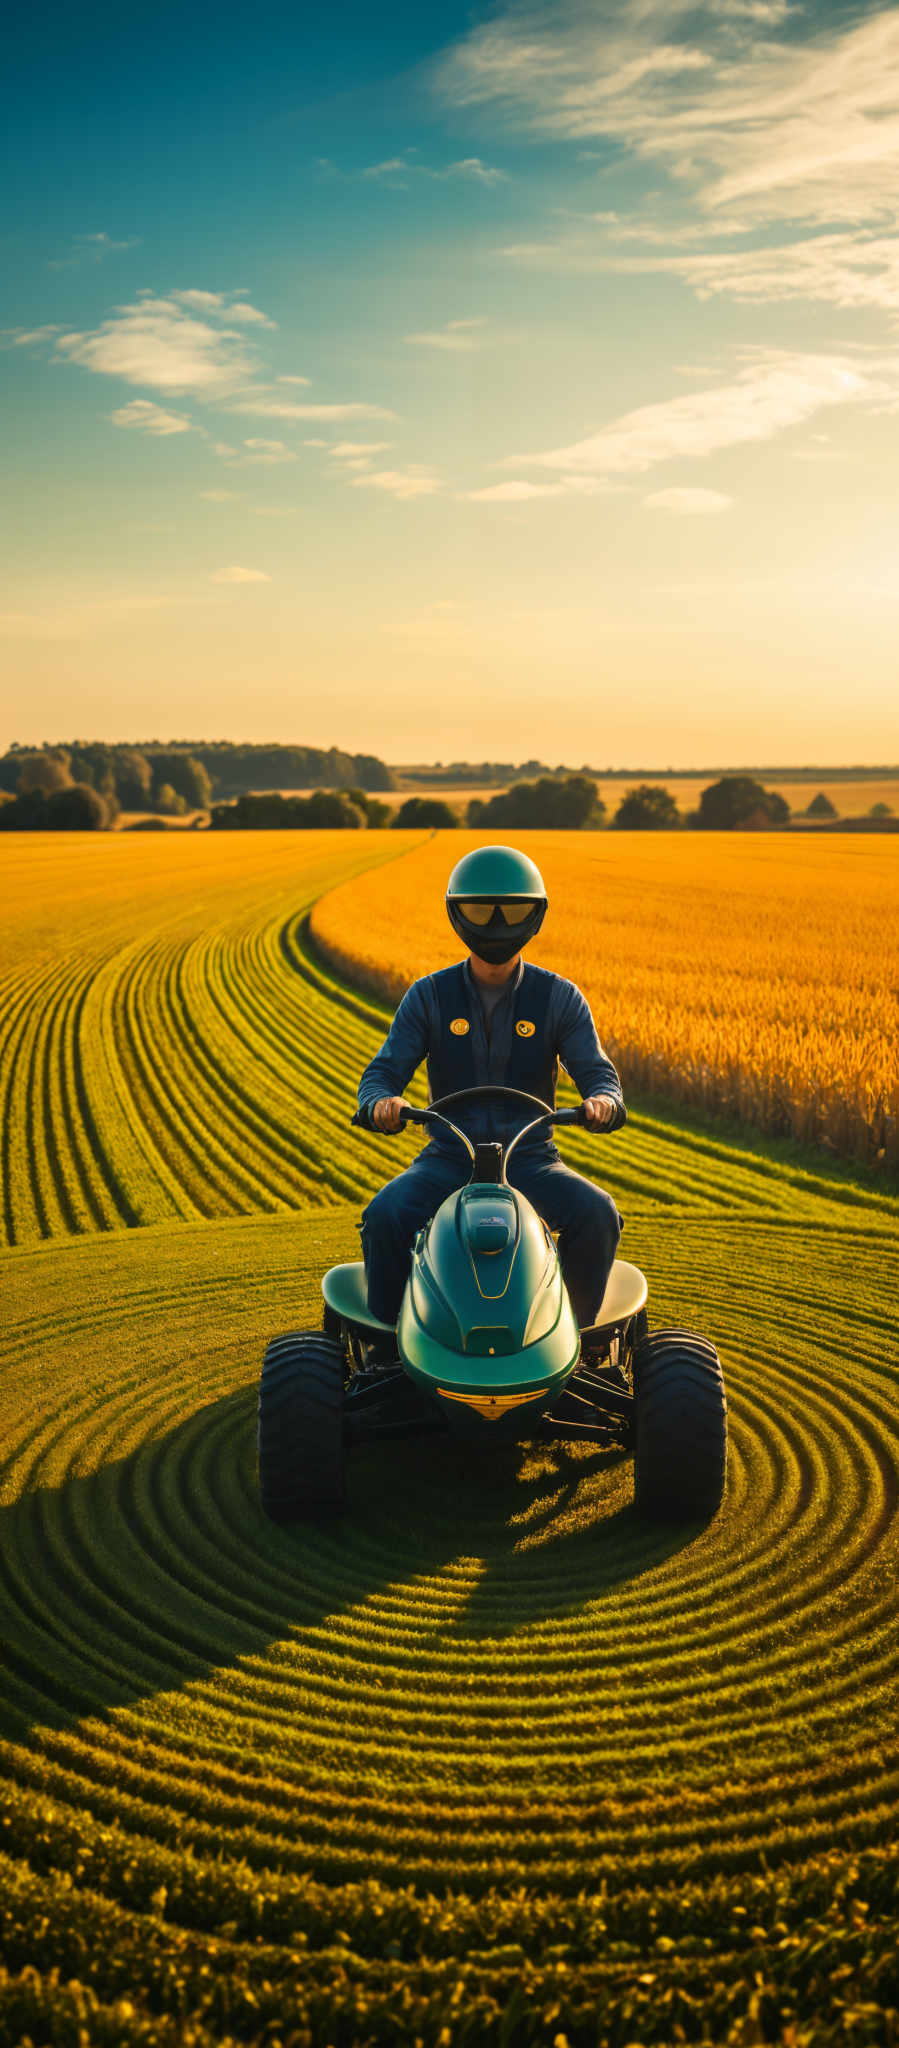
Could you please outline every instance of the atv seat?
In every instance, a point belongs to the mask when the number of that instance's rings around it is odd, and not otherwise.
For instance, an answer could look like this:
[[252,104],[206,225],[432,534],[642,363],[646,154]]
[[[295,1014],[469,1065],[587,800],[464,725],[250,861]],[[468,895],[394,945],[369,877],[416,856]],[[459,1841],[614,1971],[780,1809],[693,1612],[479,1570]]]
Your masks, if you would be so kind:
[[322,1279],[322,1293],[327,1306],[345,1321],[363,1326],[374,1331],[393,1333],[396,1325],[382,1321],[373,1314],[368,1305],[364,1266],[362,1261],[340,1264],[328,1271]]
[[588,1337],[629,1320],[645,1306],[648,1295],[648,1282],[638,1268],[624,1260],[616,1260],[612,1267],[601,1304],[593,1325],[581,1330],[581,1337]]
[[[396,1327],[377,1318],[369,1308],[363,1263],[359,1261],[338,1265],[325,1274],[322,1281],[322,1292],[327,1306],[343,1320],[379,1332],[392,1332]],[[636,1267],[623,1260],[615,1260],[594,1325],[580,1334],[587,1335],[621,1324],[642,1309],[647,1299],[648,1289],[645,1277]]]

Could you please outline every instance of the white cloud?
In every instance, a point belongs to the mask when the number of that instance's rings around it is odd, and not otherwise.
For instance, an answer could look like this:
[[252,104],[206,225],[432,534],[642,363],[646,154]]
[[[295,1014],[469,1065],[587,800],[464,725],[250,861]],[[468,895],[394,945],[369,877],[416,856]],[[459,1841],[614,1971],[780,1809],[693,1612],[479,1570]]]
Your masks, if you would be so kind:
[[[363,169],[361,175],[366,178],[385,179],[395,185],[397,181],[416,175],[433,180],[442,181],[460,178],[488,185],[506,181],[509,174],[498,168],[485,164],[480,157],[474,156],[454,161],[441,168],[410,162],[408,156],[393,157]],[[402,182],[400,189],[407,189]]]
[[395,419],[397,414],[387,408],[365,402],[302,404],[264,397],[252,399],[242,403],[229,405],[229,411],[247,415],[285,419],[329,421],[356,418],[372,418]]
[[[390,409],[365,401],[303,403],[284,395],[284,387],[307,384],[303,376],[285,373],[274,386],[261,377],[261,366],[246,329],[273,329],[277,324],[246,301],[243,289],[229,294],[191,288],[174,291],[162,299],[143,289],[133,303],[117,307],[95,330],[67,332],[49,328],[7,330],[9,346],[40,340],[55,332],[55,359],[73,361],[94,372],[172,395],[183,394],[246,416],[286,420],[331,421],[396,418]],[[232,455],[227,443],[217,443],[215,452]]]
[[236,456],[238,451],[228,443],[218,441],[213,444],[213,452],[218,456],[224,458],[232,458]]
[[[192,393],[205,399],[220,399],[239,390],[255,374],[256,364],[246,351],[244,338],[230,327],[213,326],[190,310],[196,297],[222,299],[223,295],[177,292],[164,299],[142,292],[135,303],[117,308],[95,331],[61,334],[57,341],[55,353],[100,374],[110,375],[174,395]],[[216,311],[230,312],[234,309],[217,306]]]
[[250,460],[272,463],[297,460],[296,453],[280,440],[253,437],[245,440],[244,446],[251,451]]
[[449,322],[437,330],[409,334],[404,338],[408,344],[423,345],[451,351],[470,351],[484,345],[485,337],[478,335],[477,330],[487,324],[483,317],[472,317]]
[[[352,459],[371,456],[390,447],[391,443],[384,441],[361,442],[342,441],[331,446],[330,451],[334,457]],[[315,442],[307,445],[329,446],[323,442]]]
[[123,428],[134,428],[153,436],[167,436],[191,430],[192,422],[184,416],[165,410],[151,401],[136,399],[108,416],[113,424]]
[[537,498],[555,497],[566,494],[566,487],[562,484],[536,484],[523,480],[511,480],[463,493],[466,499],[473,502],[500,503],[521,502]]
[[729,508],[734,500],[726,494],[710,489],[672,486],[649,495],[643,501],[648,508],[661,510],[687,516],[704,516],[717,514]]
[[563,476],[557,483],[536,484],[520,478],[471,490],[457,495],[470,502],[503,503],[523,502],[539,498],[606,495],[626,488],[607,479],[577,473]]
[[239,502],[239,494],[228,489],[209,489],[199,492],[199,497],[203,500],[215,503]]
[[244,302],[246,295],[245,287],[230,293],[215,293],[198,289],[192,289],[176,292],[171,295],[185,305],[214,318],[218,315],[247,324],[258,324],[270,329],[276,329],[278,325],[260,310]]
[[895,372],[891,386],[846,358],[765,351],[752,355],[732,382],[687,393],[631,411],[575,444],[527,456],[507,457],[505,467],[527,464],[568,472],[613,475],[639,473],[672,458],[702,458],[719,449],[767,439],[806,420],[825,407],[851,403],[873,403],[890,397],[896,386]]
[[414,465],[404,470],[393,470],[377,471],[354,476],[350,481],[354,487],[373,487],[402,499],[433,495],[442,489],[441,481],[428,469],[423,466]]
[[38,343],[63,331],[60,325],[51,323],[34,329],[15,328],[2,330],[2,338],[5,346],[10,347],[21,346]]
[[796,10],[783,4],[745,5],[708,0],[557,0],[552,8],[522,0],[480,22],[439,60],[432,70],[437,93],[456,106],[489,105],[511,124],[543,136],[578,141],[606,138],[666,167],[674,180],[696,192],[705,211],[737,203],[755,219],[857,221],[894,210],[899,159],[899,8],[886,6],[860,19],[805,18],[801,38],[790,31]]
[[71,267],[86,261],[98,263],[107,255],[126,251],[140,245],[141,237],[134,237],[115,242],[106,232],[76,234],[69,255],[64,258],[49,260],[47,266],[52,269]]
[[436,173],[447,178],[471,178],[478,182],[489,184],[507,180],[508,174],[502,170],[485,164],[479,157],[471,157],[451,163],[443,173]]
[[390,177],[420,168],[409,164],[405,158],[395,157],[363,169],[362,176],[369,178]]
[[606,260],[602,268],[618,272],[655,272],[681,276],[703,300],[722,293],[743,303],[771,303],[811,299],[850,309],[878,308],[899,315],[899,235],[840,232],[751,249],[721,250]]
[[212,573],[210,580],[217,583],[228,584],[243,584],[272,581],[271,577],[265,572],[236,565],[232,565]]
[[301,508],[291,505],[284,506],[256,506],[251,509],[255,516],[272,517],[284,517],[298,513]]
[[227,308],[227,317],[233,321],[250,325],[257,325],[272,329],[277,328],[278,323],[269,318],[262,311],[247,303],[233,302]]

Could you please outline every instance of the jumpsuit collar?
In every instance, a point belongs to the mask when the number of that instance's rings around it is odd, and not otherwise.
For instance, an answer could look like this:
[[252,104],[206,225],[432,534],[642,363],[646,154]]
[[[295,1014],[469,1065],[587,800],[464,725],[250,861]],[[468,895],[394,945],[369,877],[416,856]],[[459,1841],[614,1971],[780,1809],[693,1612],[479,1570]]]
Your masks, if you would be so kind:
[[[519,959],[516,971],[502,987],[502,997],[518,989],[523,975],[524,967],[524,959],[522,954]],[[472,969],[470,957],[466,957],[463,966],[469,988],[480,994],[479,982]]]

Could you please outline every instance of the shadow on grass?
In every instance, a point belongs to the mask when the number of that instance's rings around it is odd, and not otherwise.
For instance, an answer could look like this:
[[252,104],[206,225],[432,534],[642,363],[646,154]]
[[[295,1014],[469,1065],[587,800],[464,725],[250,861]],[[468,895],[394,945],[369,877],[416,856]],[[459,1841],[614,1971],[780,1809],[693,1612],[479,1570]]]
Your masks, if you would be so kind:
[[695,1540],[699,1530],[641,1523],[630,1502],[630,1461],[620,1453],[586,1445],[514,1445],[491,1451],[429,1437],[355,1449],[348,1463],[349,1505],[344,1516],[310,1526],[275,1527],[260,1512],[255,1475],[255,1386],[214,1401],[124,1459],[34,1490],[0,1509],[0,1594],[3,1680],[0,1725],[14,1739],[35,1723],[57,1727],[172,1690],[319,1630],[381,1592],[397,1592],[414,1605],[416,1589],[456,1568],[462,1590],[458,1607],[440,1632],[448,1640],[503,1637],[528,1625],[578,1613],[613,1589],[659,1568]]

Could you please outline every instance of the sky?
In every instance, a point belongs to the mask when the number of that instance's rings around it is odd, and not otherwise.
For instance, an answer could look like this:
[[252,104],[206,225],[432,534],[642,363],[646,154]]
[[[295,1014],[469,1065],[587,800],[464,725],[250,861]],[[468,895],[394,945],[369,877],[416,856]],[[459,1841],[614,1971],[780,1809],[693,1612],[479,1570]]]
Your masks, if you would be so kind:
[[0,591],[0,744],[82,738],[286,740],[375,752],[395,762],[538,758],[609,767],[894,762],[899,758],[899,7],[829,5],[819,0],[553,0],[553,4],[284,6],[156,5],[18,8],[7,32],[0,330],[4,465]]

